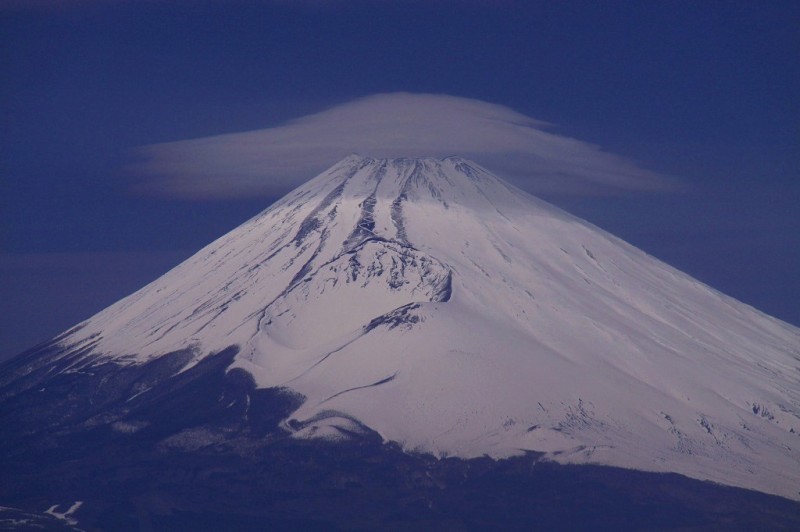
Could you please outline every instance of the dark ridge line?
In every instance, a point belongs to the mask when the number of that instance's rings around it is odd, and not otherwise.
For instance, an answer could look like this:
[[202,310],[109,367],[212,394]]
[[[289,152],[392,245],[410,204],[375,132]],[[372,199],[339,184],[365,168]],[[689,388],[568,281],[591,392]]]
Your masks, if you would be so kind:
[[[379,326],[387,323],[389,319],[394,318],[403,313],[420,307],[422,302],[417,301],[402,305],[392,310],[374,318],[367,324],[363,326],[363,335],[370,332]],[[395,326],[390,326],[391,330]]]
[[411,178],[418,169],[419,162],[415,160],[413,166],[408,164],[404,165],[405,174],[398,196],[393,201],[391,206],[390,217],[397,231],[397,238],[402,242],[409,247],[413,247],[408,238],[402,213],[402,203],[408,199],[408,193],[412,185]]
[[[277,296],[258,311],[254,312],[247,316],[248,319],[258,315],[257,325],[257,329],[250,338],[251,341],[262,329],[261,324],[268,309],[280,298],[286,296],[290,293],[302,283],[302,278],[295,282],[293,281],[298,277],[296,274],[289,286],[280,293]],[[397,243],[394,241],[390,241],[380,237],[373,237],[364,240],[351,250],[338,254],[328,261],[320,265],[312,272],[308,271],[304,273],[303,277],[310,274],[312,278],[321,269],[331,264],[346,255],[355,253],[366,245],[369,241],[388,242]],[[304,265],[305,268],[321,249],[319,247],[314,255]],[[325,242],[323,238],[320,247]],[[420,251],[414,248],[410,248],[416,251]]]
[[265,218],[269,215],[272,215],[276,211],[284,207],[292,207],[297,201],[310,193],[309,189],[296,193],[290,197],[288,194],[261,211],[241,225],[245,225],[257,222]]
[[[187,321],[197,317],[199,318],[207,314],[206,310],[214,308],[218,309],[225,305],[235,298],[235,296],[244,293],[241,290],[235,294],[233,298],[230,298],[221,304],[218,304],[221,297],[216,296],[201,303],[187,316],[180,321]],[[221,290],[217,290],[216,295],[225,292],[233,284],[241,278],[236,276],[225,284]],[[158,333],[164,327],[164,323],[149,332],[148,336],[152,336]],[[156,339],[146,344],[149,345],[160,340],[174,328],[173,326]],[[164,321],[166,322],[180,315],[183,309],[172,315]]]
[[209,325],[213,322],[228,309],[227,302],[222,305],[218,307],[219,311],[215,314],[207,321],[196,330],[193,334],[194,335],[199,333]]
[[[77,349],[82,349],[79,344],[91,341],[90,343],[94,344],[98,342],[102,336],[102,333],[96,332],[81,340],[73,342],[65,345],[62,340],[54,340],[51,342],[43,344],[46,346],[55,345],[59,346],[65,351],[70,352]],[[81,328],[84,328],[88,324],[88,320],[83,323]],[[39,348],[33,348],[28,351],[37,351]]]
[[383,161],[373,172],[371,178],[376,181],[375,186],[372,192],[361,204],[361,212],[353,230],[344,242],[344,248],[351,247],[353,241],[367,234],[375,235],[373,230],[375,226],[374,212],[377,201],[377,191],[386,173],[387,167],[387,162]]
[[452,293],[452,270],[448,269],[447,279],[444,282],[444,286],[436,293],[436,298],[431,301],[436,302],[447,302],[451,299]]
[[444,172],[441,165],[440,165],[436,167],[436,169],[438,177],[448,183],[451,187],[455,187],[455,185],[453,181],[451,181],[450,177]]
[[362,386],[355,387],[341,391],[331,396],[316,405],[319,406],[343,394],[353,391],[374,387],[390,382],[395,379],[395,378],[399,372],[399,370],[390,376],[380,380],[374,383]]
[[348,341],[344,344],[338,348],[330,352],[325,355],[311,366],[295,377],[281,384],[281,386],[284,386],[295,381],[308,373],[323,362],[332,355],[344,349],[362,337],[364,333],[362,333],[352,339]]
[[[288,287],[282,291],[272,300],[259,310],[248,315],[245,321],[233,330],[236,330],[243,325],[248,319],[257,315],[256,329],[247,342],[249,344],[262,330],[262,323],[269,308],[280,298],[287,295],[301,284],[302,278],[296,282],[295,281],[301,273],[303,278],[310,272],[304,271],[318,254],[325,242],[324,233],[317,248],[309,259],[293,278]],[[315,272],[319,270],[323,266],[319,266]]]
[[86,327],[88,323],[88,319],[59,334],[49,341],[44,343],[58,343],[82,329]]
[[[341,253],[315,268],[313,272],[305,272],[303,277],[310,275],[312,278],[321,269],[333,263],[346,255],[352,255],[364,248],[369,242],[375,242],[389,244],[393,244],[405,249],[422,253],[422,251],[412,246],[396,240],[392,240],[377,236],[365,239],[351,250]],[[262,323],[268,310],[276,301],[282,297],[288,296],[293,290],[302,284],[302,278],[292,284],[292,283],[272,300],[258,311],[250,314],[248,318],[258,315],[256,331],[251,336],[248,342],[252,341],[258,333],[262,331]],[[445,282],[444,295],[441,299],[432,299],[431,302],[446,302],[450,300],[452,289],[452,270],[444,263],[435,257],[425,253],[429,258],[448,270],[448,276]],[[319,251],[319,247],[314,255],[304,266],[304,267],[310,263]],[[322,361],[333,352],[325,356],[318,363]],[[442,289],[437,293],[437,297],[442,293]],[[320,245],[321,247],[324,242],[324,238]]]
[[476,169],[470,164],[462,160],[456,162],[454,169],[465,175],[472,181],[476,183],[480,182],[484,180],[478,173]]
[[499,208],[495,204],[477,184],[477,182],[473,181],[476,190],[495,210],[502,218],[514,226],[514,222],[509,219],[505,214],[501,212]]
[[320,253],[326,242],[328,234],[328,229],[324,228],[321,234],[319,243],[312,255],[303,265],[299,271],[293,277],[289,284],[289,291],[303,280],[304,277],[310,273],[312,263]]
[[[373,430],[356,418],[343,412],[331,409],[326,409],[316,414],[304,422],[296,419],[287,420],[285,424],[292,430],[297,431],[323,420],[327,419],[338,418],[345,419],[351,422],[362,431],[362,435],[374,434],[380,438],[380,442],[384,440]],[[342,428],[332,425],[335,428],[341,432]]]
[[341,196],[347,183],[365,164],[359,166],[352,166],[345,175],[341,183],[328,193],[322,200],[306,217],[301,223],[298,231],[292,241],[298,247],[308,234],[319,227],[322,223],[317,217],[321,212],[332,204],[337,199]]
[[[402,305],[384,314],[373,319],[361,329],[363,332],[340,347],[328,353],[299,375],[288,381],[284,385],[292,382],[302,377],[329,358],[332,355],[344,349],[381,324],[392,314],[400,310],[409,310],[420,307],[419,301]],[[452,270],[446,267],[444,263],[432,257],[431,258],[449,271],[444,282],[444,286],[438,290],[431,302],[448,302],[452,295]],[[252,340],[261,330],[261,324],[268,308],[283,295],[287,295],[301,283],[297,283],[286,290],[267,305],[262,311],[261,317],[259,317],[257,330],[250,339]],[[317,268],[312,276],[321,269],[337,260],[347,254],[354,254],[357,250],[352,251],[338,255],[333,259],[321,265]],[[385,242],[398,243],[395,241],[390,241],[377,236],[376,238],[363,241],[356,247],[362,247],[369,241],[373,240]]]
[[402,216],[402,202],[408,199],[401,187],[401,193],[393,201],[391,205],[390,216],[397,233],[397,239],[410,247],[412,247],[408,241],[403,217]]
[[[183,320],[179,320],[165,331],[157,338],[148,343],[147,345],[151,345],[151,344],[159,341],[162,339],[173,330],[183,323],[185,321]],[[152,333],[155,334],[156,330]],[[194,313],[191,315],[194,316]]]
[[414,167],[407,177],[403,188],[411,182],[421,188],[426,187],[433,198],[443,204],[445,208],[448,208],[448,204],[443,198],[440,190],[435,187],[431,179],[426,175],[425,171],[427,168],[424,161],[416,160],[414,163]]
[[386,238],[375,234],[374,236],[364,239],[351,249],[343,252],[327,263],[321,266],[323,266],[333,262],[340,257],[348,255],[354,254],[363,249],[367,244],[372,242],[390,244],[394,244],[406,250],[417,251],[415,252],[423,253],[422,251],[409,244],[393,239]]

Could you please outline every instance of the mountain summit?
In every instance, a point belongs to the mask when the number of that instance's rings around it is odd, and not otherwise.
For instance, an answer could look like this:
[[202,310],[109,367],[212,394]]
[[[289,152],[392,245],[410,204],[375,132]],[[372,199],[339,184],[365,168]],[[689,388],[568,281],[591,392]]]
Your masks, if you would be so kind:
[[[797,499],[800,474],[800,331],[716,291],[601,230],[511,186],[478,165],[463,159],[374,159],[349,156],[142,289],[90,318],[38,351],[25,355],[4,382],[17,395],[58,375],[96,372],[97,367],[140,368],[173,353],[183,353],[180,364],[167,372],[189,373],[216,353],[234,352],[226,371],[250,374],[257,388],[283,390],[299,399],[279,425],[295,439],[345,440],[374,433],[406,450],[439,456],[505,458],[529,452],[560,463],[591,463],[658,472],[670,472]],[[122,405],[92,421],[135,434],[151,422]],[[154,385],[141,377],[124,401],[149,392]],[[247,416],[253,394],[246,395],[242,415]]]

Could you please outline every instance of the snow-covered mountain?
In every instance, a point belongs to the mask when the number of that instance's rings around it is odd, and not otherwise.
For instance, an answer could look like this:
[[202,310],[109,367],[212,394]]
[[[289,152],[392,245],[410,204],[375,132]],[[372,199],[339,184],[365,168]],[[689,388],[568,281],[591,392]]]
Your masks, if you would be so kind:
[[[649,471],[671,472],[797,499],[800,474],[800,331],[718,292],[599,229],[509,185],[482,168],[464,159],[372,159],[351,155],[150,284],[59,337],[59,373],[79,373],[109,361],[133,367],[188,348],[193,355],[184,372],[210,355],[236,345],[239,349],[230,367],[249,371],[259,388],[285,387],[305,399],[280,425],[297,438],[346,439],[369,429],[407,449],[441,456],[505,458],[532,450],[560,463],[595,463]],[[127,422],[126,430],[135,433],[137,423]]]

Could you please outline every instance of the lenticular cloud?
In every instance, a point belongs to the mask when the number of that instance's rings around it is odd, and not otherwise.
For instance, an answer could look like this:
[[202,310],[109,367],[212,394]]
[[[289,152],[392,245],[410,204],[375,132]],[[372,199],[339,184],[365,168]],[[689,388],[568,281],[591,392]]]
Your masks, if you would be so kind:
[[373,157],[439,157],[458,155],[472,158],[533,193],[568,194],[610,194],[626,191],[656,191],[670,189],[676,185],[671,179],[640,167],[631,161],[603,151],[600,147],[546,131],[548,124],[523,115],[506,107],[477,100],[443,95],[392,93],[365,97],[272,128],[145,146],[136,150],[140,160],[128,169],[142,179],[135,187],[138,192],[191,199],[269,196],[282,194],[351,152]]

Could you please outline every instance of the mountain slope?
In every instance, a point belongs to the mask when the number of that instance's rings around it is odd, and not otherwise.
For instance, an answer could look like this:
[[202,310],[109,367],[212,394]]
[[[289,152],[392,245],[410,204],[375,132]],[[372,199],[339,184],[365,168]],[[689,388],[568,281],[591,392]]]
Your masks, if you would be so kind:
[[[296,190],[258,216],[213,243],[159,279],[58,338],[59,374],[79,373],[105,363],[139,366],[174,352],[186,353],[185,372],[209,355],[237,346],[231,366],[249,372],[259,388],[284,388],[304,398],[280,426],[298,438],[344,439],[371,431],[408,449],[442,456],[503,458],[533,451],[560,463],[597,463],[651,471],[667,471],[797,499],[800,474],[800,331],[723,295],[600,230],[510,186],[476,165],[460,158],[380,160],[351,156]],[[137,419],[126,419],[134,433]]]

